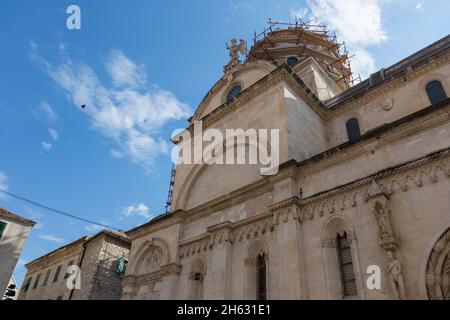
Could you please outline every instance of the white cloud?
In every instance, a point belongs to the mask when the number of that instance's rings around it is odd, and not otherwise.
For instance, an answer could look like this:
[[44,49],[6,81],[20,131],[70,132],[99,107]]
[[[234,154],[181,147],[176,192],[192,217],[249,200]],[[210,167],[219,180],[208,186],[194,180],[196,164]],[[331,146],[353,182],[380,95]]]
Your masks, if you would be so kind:
[[353,72],[358,73],[360,73],[362,77],[366,77],[373,73],[377,70],[374,58],[364,49],[360,47],[356,47],[352,52],[355,56],[351,61],[351,65]]
[[122,218],[125,218],[130,216],[137,215],[145,218],[148,219],[152,218],[153,216],[150,212],[149,208],[143,203],[141,203],[136,206],[129,206],[127,207],[122,210]]
[[165,140],[159,136],[160,129],[168,122],[188,117],[190,113],[189,107],[180,101],[170,92],[148,83],[143,70],[142,66],[138,66],[118,50],[112,50],[106,64],[106,69],[114,82],[114,87],[108,87],[102,84],[93,69],[83,62],[75,62],[65,55],[61,56],[61,63],[51,64],[38,53],[36,44],[31,44],[30,56],[34,62],[41,66],[44,70],[64,92],[79,110],[81,105],[88,105],[84,112],[91,118],[94,129],[117,142],[117,151],[132,161],[141,165],[150,172],[153,167],[154,160],[158,155],[167,153],[168,147]]
[[254,10],[255,8],[255,1],[253,0],[233,0],[229,2],[229,6],[228,9],[232,14],[240,11],[244,9],[250,10]]
[[59,134],[57,130],[52,128],[48,128],[48,131],[51,137],[54,141],[57,141],[59,138]]
[[98,225],[92,224],[85,227],[85,228],[88,232],[93,233],[97,233],[103,230],[105,228],[103,227]]
[[364,78],[369,76],[376,68],[374,59],[367,50],[368,47],[382,43],[388,39],[387,34],[383,25],[382,4],[382,0],[307,0],[308,9],[301,9],[291,10],[291,16],[296,17],[303,17],[302,20],[310,20],[315,24],[324,24],[331,30],[336,31],[340,41],[345,41],[351,54],[357,55],[352,60],[352,70],[357,74],[359,73]]
[[313,17],[318,21],[322,21],[326,23],[328,27],[334,30],[347,41],[354,44],[368,45],[378,44],[388,39],[382,24],[382,14],[380,0],[308,0],[308,4]]
[[37,115],[38,119],[41,114],[48,123],[53,123],[57,120],[58,116],[57,115],[54,111],[52,107],[48,102],[44,101],[38,105],[38,113]]
[[291,9],[290,15],[292,20],[300,20],[304,21],[307,18],[311,18],[309,15],[309,9],[307,8],[298,8],[294,9],[295,8]]
[[48,151],[49,150],[52,148],[52,144],[48,142],[42,141],[41,140],[41,145],[44,149]]
[[111,155],[115,158],[119,159],[123,158],[123,154],[119,151],[115,149],[111,149],[110,152]]
[[50,234],[49,234],[42,233],[37,236],[40,238],[49,241],[63,244],[64,242],[65,244],[66,240]]
[[122,51],[118,50],[111,50],[109,57],[106,63],[106,69],[113,81],[114,85],[119,86],[124,86],[133,88],[137,88],[143,85],[147,82],[144,65],[138,66],[132,61],[125,56]]

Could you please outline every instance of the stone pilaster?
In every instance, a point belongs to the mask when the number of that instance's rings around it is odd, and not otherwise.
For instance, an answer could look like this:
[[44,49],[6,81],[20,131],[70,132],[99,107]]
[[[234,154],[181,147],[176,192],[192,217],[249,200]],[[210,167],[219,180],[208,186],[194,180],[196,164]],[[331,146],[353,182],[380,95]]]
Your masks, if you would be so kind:
[[229,221],[207,228],[208,233],[212,236],[210,244],[215,248],[211,252],[212,256],[210,260],[212,265],[208,270],[214,270],[211,275],[209,272],[206,276],[211,280],[206,282],[205,295],[206,299],[231,299],[231,258],[233,241],[233,232],[231,223]]

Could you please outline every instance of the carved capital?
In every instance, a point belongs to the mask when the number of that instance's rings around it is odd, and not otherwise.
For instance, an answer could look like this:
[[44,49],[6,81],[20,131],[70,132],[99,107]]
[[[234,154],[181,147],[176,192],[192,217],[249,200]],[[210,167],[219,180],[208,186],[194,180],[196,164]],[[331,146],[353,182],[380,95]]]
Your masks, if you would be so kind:
[[217,224],[218,225],[211,226],[207,228],[207,232],[211,235],[210,240],[210,246],[215,246],[213,245],[219,244],[223,242],[229,243],[233,243],[234,242],[234,238],[233,225],[230,221],[225,221],[225,222]]

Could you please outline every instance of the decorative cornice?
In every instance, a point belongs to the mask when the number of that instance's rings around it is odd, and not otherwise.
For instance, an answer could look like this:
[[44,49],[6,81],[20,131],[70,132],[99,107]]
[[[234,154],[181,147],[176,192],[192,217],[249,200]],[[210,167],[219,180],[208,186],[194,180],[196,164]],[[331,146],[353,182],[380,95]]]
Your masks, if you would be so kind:
[[209,201],[201,205],[185,211],[185,217],[191,217],[195,215],[197,218],[209,213],[224,209],[229,207],[233,204],[240,203],[259,194],[263,194],[267,192],[272,191],[273,187],[270,182],[267,178],[263,178],[243,187],[229,193],[221,196],[215,199]]
[[160,280],[165,277],[172,275],[176,275],[180,273],[182,269],[182,265],[176,264],[177,263],[172,263],[161,267],[159,270],[145,274],[137,276],[128,276],[124,277],[124,284],[129,286],[146,284],[148,282]]
[[[414,69],[410,69],[404,68],[405,71],[401,72],[396,76],[390,77],[382,84],[376,87],[364,90],[359,90],[362,92],[356,92],[353,94],[351,89],[347,92],[345,92],[341,95],[350,95],[343,102],[337,103],[331,107],[328,108],[328,117],[337,117],[355,108],[360,108],[364,105],[367,105],[382,96],[385,96],[401,87],[406,85],[428,73],[429,73],[449,63],[450,59],[450,53],[447,49],[444,53],[439,53],[435,57],[431,56]],[[330,100],[331,101],[341,98],[338,96]]]
[[280,202],[271,206],[271,207],[257,215],[235,222],[227,221],[207,228],[207,232],[198,236],[180,241],[180,258],[191,256],[211,249],[216,245],[225,242],[232,243],[236,241],[241,241],[245,239],[250,239],[273,231],[275,226],[281,221],[287,223],[289,219],[289,212],[292,212],[292,218],[294,219],[296,215],[294,209],[283,214],[282,219],[279,219],[282,210],[292,206],[296,206],[298,202],[298,198],[291,198]]
[[182,210],[176,210],[176,211],[166,214],[160,216],[155,218],[150,221],[127,232],[130,239],[132,241],[145,235],[152,232],[169,227],[170,226],[181,223],[183,221],[185,212]]
[[421,188],[427,180],[431,183],[437,183],[440,174],[450,179],[450,148],[446,148],[423,157],[400,165],[379,171],[379,172],[343,185],[311,196],[300,200],[300,205],[302,216],[307,220],[311,220],[317,217],[321,217],[327,214],[332,214],[357,206],[359,202],[366,203],[373,181],[377,181],[380,187],[387,196],[392,196],[396,191],[404,192],[408,191],[411,187],[416,187]]
[[273,212],[277,210],[282,209],[289,206],[295,205],[299,205],[299,198],[297,197],[293,197],[273,204],[268,207],[269,211]]
[[[222,78],[217,81],[202,100],[190,121],[192,123],[193,121],[200,120],[200,116],[204,111],[206,107],[211,101],[213,97],[217,94],[225,87],[231,83],[227,80],[225,74]],[[235,78],[244,72],[248,70],[253,68],[260,69],[266,69],[269,73],[273,71],[273,66],[266,62],[260,61],[256,63],[254,62],[246,62],[245,64],[239,65],[239,68],[233,73],[233,77]]]
[[[306,85],[286,64],[283,64],[264,77],[253,84],[245,90],[235,99],[229,102],[227,102],[215,109],[210,113],[201,118],[203,125],[203,129],[206,129],[227,115],[242,107],[259,95],[267,91],[283,81],[285,81],[295,92],[301,98],[322,117],[325,117],[325,108],[322,103]],[[193,129],[193,123],[186,130],[192,133]]]
[[232,228],[232,224],[233,225],[230,221],[226,221],[209,227],[207,229],[208,233],[212,233],[226,229],[228,229]]

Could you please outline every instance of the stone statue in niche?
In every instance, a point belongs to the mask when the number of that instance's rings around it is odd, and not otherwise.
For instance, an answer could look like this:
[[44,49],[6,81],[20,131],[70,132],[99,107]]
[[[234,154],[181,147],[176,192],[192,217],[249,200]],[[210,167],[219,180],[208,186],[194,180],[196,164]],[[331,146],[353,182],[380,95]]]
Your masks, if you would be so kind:
[[390,210],[387,203],[387,199],[383,198],[381,199],[377,199],[373,204],[373,210],[377,221],[379,237],[380,245],[383,249],[388,250],[395,250],[399,247],[395,237],[394,232],[391,221]]
[[390,220],[388,207],[387,209],[382,203],[378,202],[375,205],[375,212],[379,227],[379,230],[381,238],[385,238],[388,237],[393,236],[393,231]]
[[406,292],[402,273],[402,269],[401,264],[399,260],[395,258],[393,251],[387,251],[388,263],[388,269],[389,281],[397,299],[402,300],[406,299]]

